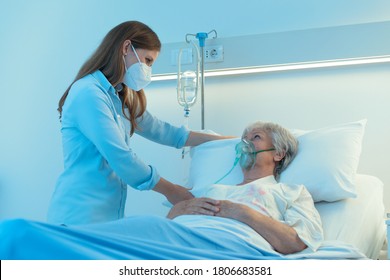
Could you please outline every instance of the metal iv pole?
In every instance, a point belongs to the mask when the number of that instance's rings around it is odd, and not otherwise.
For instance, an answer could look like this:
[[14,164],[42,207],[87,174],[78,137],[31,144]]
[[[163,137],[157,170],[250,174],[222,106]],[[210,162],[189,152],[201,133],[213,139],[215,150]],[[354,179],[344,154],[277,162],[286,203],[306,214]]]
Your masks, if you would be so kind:
[[201,55],[201,84],[201,129],[204,130],[205,126],[205,119],[204,98],[204,80],[205,82],[204,75],[204,51],[205,41],[208,37],[209,34],[214,33],[215,35],[213,39],[217,37],[217,33],[216,30],[212,30],[208,33],[202,32],[195,34],[186,34],[186,42],[189,43],[190,41],[187,36],[192,36],[197,37],[195,38],[199,40],[199,44]]

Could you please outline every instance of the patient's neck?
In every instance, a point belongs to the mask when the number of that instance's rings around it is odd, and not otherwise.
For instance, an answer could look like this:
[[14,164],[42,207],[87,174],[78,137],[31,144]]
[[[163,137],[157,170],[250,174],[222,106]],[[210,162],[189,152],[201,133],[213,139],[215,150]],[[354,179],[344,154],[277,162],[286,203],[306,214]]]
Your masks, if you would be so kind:
[[260,168],[255,166],[249,170],[243,169],[243,173],[244,177],[243,182],[237,185],[243,185],[268,176],[274,175],[273,170],[274,169],[268,169]]

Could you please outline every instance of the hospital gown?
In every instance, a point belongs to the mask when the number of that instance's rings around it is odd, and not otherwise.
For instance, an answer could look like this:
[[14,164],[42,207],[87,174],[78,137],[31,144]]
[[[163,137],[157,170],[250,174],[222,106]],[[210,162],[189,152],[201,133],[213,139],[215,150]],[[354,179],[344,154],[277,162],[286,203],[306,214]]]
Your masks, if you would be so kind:
[[[302,241],[308,246],[307,250],[316,251],[323,240],[323,233],[321,219],[319,214],[314,205],[313,199],[307,190],[303,185],[289,185],[282,183],[278,183],[273,176],[268,176],[244,185],[235,186],[227,185],[214,185],[203,188],[201,191],[197,192],[197,196],[201,196],[208,197],[220,200],[229,200],[238,203],[244,204],[267,216],[293,227]],[[275,253],[270,244],[261,236],[251,228],[245,224],[235,220],[215,217],[211,216],[189,215],[175,217],[174,221],[192,228],[216,228],[233,234],[246,241],[256,247],[264,249],[271,253]]]

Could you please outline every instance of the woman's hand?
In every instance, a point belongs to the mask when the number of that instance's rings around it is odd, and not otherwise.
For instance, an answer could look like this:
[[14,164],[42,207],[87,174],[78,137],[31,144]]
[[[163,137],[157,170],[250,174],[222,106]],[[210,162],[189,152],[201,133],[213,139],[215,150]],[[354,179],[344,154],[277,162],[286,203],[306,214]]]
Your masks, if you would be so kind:
[[168,181],[161,177],[159,181],[153,189],[155,191],[162,194],[167,198],[170,203],[175,204],[181,201],[190,199],[194,197],[189,191],[189,190],[182,186],[175,184],[172,183]]
[[219,201],[209,198],[193,198],[191,199],[182,201],[175,204],[168,214],[166,218],[172,219],[178,216],[183,215],[206,215],[213,216],[217,214],[220,210],[219,205]]

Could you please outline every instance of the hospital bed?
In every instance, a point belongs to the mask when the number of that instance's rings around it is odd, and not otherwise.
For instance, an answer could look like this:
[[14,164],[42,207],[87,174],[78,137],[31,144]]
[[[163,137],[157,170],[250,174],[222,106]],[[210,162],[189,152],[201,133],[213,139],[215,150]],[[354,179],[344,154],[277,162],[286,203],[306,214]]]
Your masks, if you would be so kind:
[[[325,241],[333,243],[342,242],[352,246],[369,258],[376,259],[379,255],[386,238],[385,211],[383,200],[383,182],[375,176],[357,173],[361,152],[363,140],[367,119],[339,124],[312,130],[290,129],[297,138],[299,142],[298,154],[287,169],[282,173],[280,181],[288,183],[302,184],[306,186],[313,198],[322,220]],[[220,183],[232,185],[242,182],[242,173],[238,165],[226,176],[226,171],[230,169],[235,156],[234,147],[239,139],[230,139],[232,140],[210,142],[192,149],[192,160],[188,184],[193,188],[193,193],[198,196],[202,196],[202,186],[208,185],[223,178]]]
[[[294,183],[300,182],[305,184],[312,195],[321,217],[324,231],[324,242],[316,252],[305,250],[296,254],[283,255],[252,246],[228,233],[222,233],[214,229],[212,225],[201,230],[188,228],[162,217],[146,215],[131,216],[120,221],[86,226],[62,226],[21,219],[0,221],[0,259],[364,259],[368,258],[376,259],[385,240],[385,232],[383,196],[383,183],[373,175],[356,174],[365,124],[365,120],[311,131],[293,130],[300,143],[300,152],[279,180]],[[234,160],[234,147],[238,139],[209,142],[192,149],[192,158],[188,183],[194,195],[200,195],[204,185],[211,184],[223,177],[222,184],[236,184],[242,177],[239,168],[235,168],[225,176]],[[300,174],[299,169],[305,168],[306,172]]]

